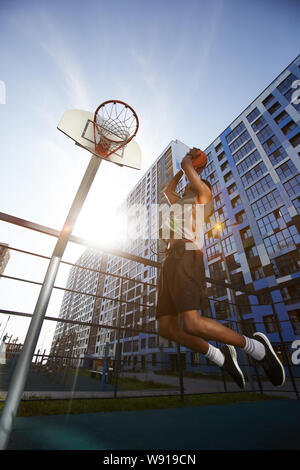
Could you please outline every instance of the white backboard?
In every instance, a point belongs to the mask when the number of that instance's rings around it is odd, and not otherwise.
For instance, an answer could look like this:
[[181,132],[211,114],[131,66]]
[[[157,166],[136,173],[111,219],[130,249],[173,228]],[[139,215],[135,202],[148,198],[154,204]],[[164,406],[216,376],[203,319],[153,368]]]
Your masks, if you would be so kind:
[[[95,155],[94,132],[93,122],[94,118],[94,113],[77,109],[72,109],[65,112],[57,127],[62,132],[73,140],[77,144]],[[118,150],[107,158],[103,158],[103,159],[119,165],[125,166],[137,169],[141,169],[141,150],[138,144],[133,139],[124,147]]]

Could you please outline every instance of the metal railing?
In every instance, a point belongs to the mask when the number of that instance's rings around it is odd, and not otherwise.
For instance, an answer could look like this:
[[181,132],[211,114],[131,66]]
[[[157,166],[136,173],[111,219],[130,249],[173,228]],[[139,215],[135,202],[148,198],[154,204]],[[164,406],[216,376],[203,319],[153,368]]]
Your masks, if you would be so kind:
[[[118,279],[119,297],[111,297],[98,293],[85,292],[54,285],[53,289],[111,302],[119,305],[115,324],[82,321],[69,318],[59,318],[49,315],[44,316],[43,321],[52,321],[62,323],[69,327],[73,326],[94,328],[98,330],[108,330],[114,337],[106,354],[81,357],[74,353],[76,342],[75,337],[72,348],[66,341],[64,346],[53,348],[47,355],[45,351],[37,351],[33,354],[25,388],[25,396],[32,396],[33,392],[39,392],[39,397],[45,396],[45,391],[54,393],[70,392],[70,397],[105,394],[116,398],[120,396],[167,395],[177,394],[184,400],[185,394],[217,393],[225,393],[238,391],[237,386],[216,367],[194,352],[174,343],[166,344],[166,340],[161,339],[156,331],[147,327],[145,312],[151,313],[150,318],[155,319],[155,305],[125,298],[124,283],[127,281],[147,287],[155,288],[152,283],[62,260],[60,263],[71,267],[93,271],[103,276],[109,276]],[[289,320],[279,321],[274,306],[284,301],[270,302],[274,320],[274,332],[278,334],[278,340],[275,345],[281,354],[288,376],[285,389],[272,388],[255,362],[250,360],[239,360],[239,364],[247,373],[248,380],[246,390],[261,393],[293,394],[299,400],[299,381],[294,372],[294,367],[291,363],[289,352],[290,345],[283,339],[281,324]],[[250,304],[250,308],[267,305],[260,302],[260,296],[273,290],[278,290],[278,286],[254,291],[244,286],[237,286],[231,282],[209,278],[205,278],[207,283],[255,297],[258,301]],[[220,321],[228,323],[245,335],[249,335],[249,323],[243,314],[243,307],[249,309],[249,305],[232,302],[227,303],[236,312],[239,318],[225,318]],[[60,237],[60,232],[38,224],[0,213],[0,220],[55,237]],[[1,366],[3,370],[2,398],[5,398],[11,377],[15,370],[17,360],[21,352],[21,348],[12,352],[6,364]],[[160,263],[118,250],[110,250],[109,255],[125,258],[133,262],[159,268]],[[125,314],[122,309],[127,305],[137,311],[130,327],[121,324]],[[71,235],[69,241],[106,253],[105,249],[97,244],[93,245],[81,238]],[[42,287],[42,282],[1,274],[2,278],[12,281],[23,282]],[[49,260],[50,257],[15,247],[9,246],[10,251]],[[33,318],[32,313],[0,309],[0,313],[17,317]],[[210,302],[224,302],[209,295]],[[265,323],[251,319],[258,328]]]

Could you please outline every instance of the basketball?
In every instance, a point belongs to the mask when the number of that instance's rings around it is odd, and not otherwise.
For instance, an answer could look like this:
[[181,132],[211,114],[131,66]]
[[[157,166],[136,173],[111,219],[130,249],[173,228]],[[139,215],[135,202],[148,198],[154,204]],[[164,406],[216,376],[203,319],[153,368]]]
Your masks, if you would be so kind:
[[199,150],[196,153],[195,151],[195,156],[192,157],[192,163],[194,168],[197,169],[203,168],[206,165],[207,161],[207,157],[205,153],[203,151]]

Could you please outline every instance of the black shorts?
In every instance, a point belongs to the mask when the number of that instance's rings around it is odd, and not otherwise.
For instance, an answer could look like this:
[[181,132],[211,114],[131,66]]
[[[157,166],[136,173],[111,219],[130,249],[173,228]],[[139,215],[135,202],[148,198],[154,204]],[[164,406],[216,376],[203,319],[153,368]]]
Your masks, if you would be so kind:
[[203,255],[200,251],[186,249],[186,243],[192,244],[183,240],[177,240],[167,252],[167,255],[161,267],[158,284],[156,318],[166,315],[176,315],[188,310],[198,310],[207,307],[207,298],[204,278],[205,276],[205,271],[203,259]]

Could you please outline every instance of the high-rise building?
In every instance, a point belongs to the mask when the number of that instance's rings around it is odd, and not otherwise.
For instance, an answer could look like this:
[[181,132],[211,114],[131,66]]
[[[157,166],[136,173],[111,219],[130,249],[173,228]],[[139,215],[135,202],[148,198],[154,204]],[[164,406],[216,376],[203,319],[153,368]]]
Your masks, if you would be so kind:
[[[82,254],[71,269],[67,281],[66,290],[64,294],[59,314],[59,318],[75,321],[95,323],[99,323],[98,314],[101,303],[101,297],[97,297],[97,294],[101,296],[103,279],[104,277],[99,271],[105,272],[106,266],[106,256],[101,254],[95,250],[87,249]],[[95,343],[98,330],[95,326],[89,326],[70,323],[58,322],[56,326],[51,348],[53,350],[58,343],[74,333],[74,340],[72,350],[72,356],[83,358],[88,354],[94,352],[95,348]],[[66,348],[68,348],[70,343],[66,342]],[[89,269],[84,269],[77,266],[82,266]],[[69,350],[65,350],[65,355]],[[86,295],[82,293],[91,294]]]
[[[265,287],[275,288],[270,295],[265,294],[259,298],[268,304],[273,300],[274,305],[256,306],[258,298],[238,293],[236,297],[240,315],[248,325],[249,333],[254,330],[264,331],[277,346],[280,354],[279,336],[276,325],[276,317],[281,323],[281,335],[288,348],[300,331],[300,256],[299,252],[300,202],[300,131],[299,122],[300,100],[299,91],[300,55],[205,149],[209,161],[201,176],[212,184],[215,213],[204,224],[205,235],[203,251],[205,256],[206,276],[218,279],[226,279],[225,269],[221,261],[220,244],[221,243],[232,283],[250,288],[258,293]],[[135,254],[152,259],[159,260],[160,247],[156,235],[159,228],[159,217],[156,209],[158,204],[164,203],[163,190],[180,166],[180,161],[189,147],[178,141],[172,141],[129,194],[125,204],[129,208],[136,205],[144,207],[144,223],[139,228],[140,236],[130,242],[126,248]],[[131,327],[137,325],[156,330],[155,311],[155,285],[157,281],[157,269],[110,256],[108,260],[108,270],[149,283],[141,285],[128,282],[123,284],[123,296],[133,302],[121,309],[121,325]],[[122,354],[129,365],[133,363],[143,364],[150,357],[154,368],[160,361],[174,361],[176,349],[169,349],[167,353],[162,353],[156,336],[132,333],[122,335]],[[213,286],[207,292],[217,301],[211,301],[209,310],[206,314],[226,323],[229,327],[236,328],[235,313],[224,288]],[[118,305],[103,301],[100,313],[101,322],[110,324],[117,323]],[[202,360],[197,353],[182,348],[186,364],[192,368]],[[103,295],[118,294],[118,287],[113,279],[106,278]],[[100,336],[97,345],[100,354],[106,341],[116,342],[115,334],[110,337],[106,331],[105,338]],[[223,229],[219,240],[214,226],[221,221]],[[153,308],[143,308],[144,304],[152,305]],[[183,177],[182,188],[186,184]]]
[[6,267],[10,257],[9,249],[9,245],[7,244],[3,244],[3,242],[0,246],[0,274],[4,274],[3,273]]

